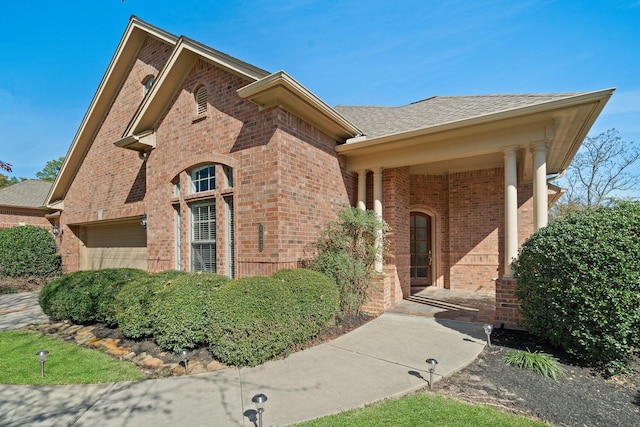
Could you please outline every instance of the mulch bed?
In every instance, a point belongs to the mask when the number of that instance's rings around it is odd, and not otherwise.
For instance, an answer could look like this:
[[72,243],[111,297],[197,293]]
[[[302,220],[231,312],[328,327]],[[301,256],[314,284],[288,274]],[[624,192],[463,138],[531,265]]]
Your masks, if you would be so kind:
[[[488,405],[504,411],[539,419],[557,426],[640,426],[640,366],[636,360],[629,374],[607,378],[600,373],[579,364],[571,356],[540,341],[526,332],[505,330],[496,330],[492,335],[492,346],[485,348],[476,361],[462,371],[434,384],[433,392],[453,397],[471,403]],[[544,377],[534,372],[507,365],[503,360],[504,354],[514,350],[537,351],[551,355],[561,363],[564,373],[558,381]]]

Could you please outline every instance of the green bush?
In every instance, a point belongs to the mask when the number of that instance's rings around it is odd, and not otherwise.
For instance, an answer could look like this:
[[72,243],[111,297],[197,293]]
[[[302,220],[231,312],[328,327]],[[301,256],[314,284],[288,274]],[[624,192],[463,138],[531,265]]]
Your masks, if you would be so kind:
[[212,353],[220,360],[228,364],[253,366],[279,355],[288,353],[293,345],[301,343],[320,332],[327,324],[338,308],[338,297],[335,283],[325,276],[309,271],[284,271],[270,277],[251,277],[237,280],[226,284],[221,288],[217,298],[211,301],[208,340]]
[[292,314],[293,318],[290,327],[295,330],[294,342],[301,343],[315,336],[332,321],[339,308],[339,292],[335,282],[327,276],[319,272],[307,269],[294,269],[290,270],[282,270],[276,273],[272,277],[288,286],[291,292]]
[[211,301],[217,299],[220,293],[220,286],[230,280],[226,277],[212,273],[199,273],[179,276],[158,292],[150,310],[154,325],[153,330],[154,339],[160,347],[177,352],[183,349],[194,348],[205,343],[206,330],[209,325],[209,320],[207,316],[207,309]]
[[176,278],[190,274],[182,271],[169,270],[142,277],[125,284],[116,295],[114,303],[115,313],[115,317],[118,325],[124,335],[131,338],[139,338],[152,336],[155,320],[151,313],[151,309],[156,299],[157,294],[167,286],[169,286]]
[[525,327],[532,333],[544,338],[590,364],[608,369],[612,373],[624,369],[625,364],[640,346],[640,233],[640,202],[628,202],[613,206],[567,214],[536,233],[523,245],[518,259],[513,266],[518,283],[517,295],[521,300]]
[[123,285],[131,281],[147,275],[145,271],[134,269],[105,269],[101,270],[80,271],[67,274],[53,280],[43,288],[39,296],[39,301],[44,313],[56,320],[69,319],[76,323],[84,324],[94,322],[104,322],[110,325],[116,325],[114,305],[115,296]]
[[[334,279],[338,286],[340,294],[340,310],[343,315],[359,314],[361,307],[367,300],[369,286],[374,273],[374,265],[377,257],[383,257],[386,245],[385,234],[389,228],[385,222],[378,218],[375,212],[354,208],[346,208],[340,212],[336,220],[327,224],[316,241],[312,245],[316,252],[315,256],[311,261],[309,267]],[[375,244],[378,233],[382,235],[379,245]]]
[[53,277],[61,274],[61,259],[54,238],[48,231],[36,226],[27,225],[0,230],[0,275],[15,277]]

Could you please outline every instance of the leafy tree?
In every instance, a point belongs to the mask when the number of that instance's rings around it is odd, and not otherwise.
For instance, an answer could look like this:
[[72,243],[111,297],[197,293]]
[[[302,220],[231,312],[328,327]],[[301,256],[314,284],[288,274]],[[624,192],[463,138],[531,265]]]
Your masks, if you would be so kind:
[[[326,225],[312,246],[316,253],[309,266],[313,270],[323,273],[335,280],[340,291],[340,310],[342,315],[358,315],[362,305],[366,302],[369,286],[374,274],[374,265],[378,256],[382,256],[387,243],[384,237],[390,227],[372,211],[366,211],[356,208],[346,208],[340,212],[336,220]],[[383,237],[379,247],[376,242],[376,237],[380,231]]]
[[36,177],[41,180],[53,182],[56,178],[62,166],[65,157],[59,157],[58,159],[54,159],[47,162],[44,168],[40,171],[36,173]]
[[1,174],[0,175],[0,188],[4,188],[20,182],[25,180],[26,178],[21,177],[21,178],[14,177],[10,177],[10,179],[7,175]]
[[0,161],[0,170],[6,170],[4,171],[10,172],[12,171],[11,166],[10,164],[5,162],[1,160]]
[[566,177],[567,191],[554,210],[558,213],[564,213],[568,211],[584,209],[592,209],[607,204],[615,198],[614,193],[632,189],[638,180],[638,174],[631,173],[628,168],[640,158],[640,149],[634,141],[624,141],[619,135],[617,129],[610,129],[594,137],[587,137],[567,171]]

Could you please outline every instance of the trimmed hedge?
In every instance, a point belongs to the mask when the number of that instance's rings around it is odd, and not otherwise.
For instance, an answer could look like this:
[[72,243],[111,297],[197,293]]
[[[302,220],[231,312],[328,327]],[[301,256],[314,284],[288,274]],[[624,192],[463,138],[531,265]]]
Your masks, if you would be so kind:
[[117,294],[114,301],[115,317],[118,325],[124,335],[130,338],[139,338],[151,336],[153,333],[155,320],[151,313],[151,309],[160,291],[171,284],[176,278],[190,274],[182,271],[171,270],[157,273],[131,281],[124,285]]
[[53,277],[61,274],[61,259],[53,236],[47,231],[39,227],[29,225],[0,229],[0,275],[12,277]]
[[56,320],[64,320],[69,319],[76,323],[84,324],[94,322],[104,322],[110,325],[117,324],[114,308],[115,297],[122,286],[133,280],[147,275],[145,271],[134,269],[106,269],[100,270],[80,271],[64,275],[52,281],[43,288],[39,296],[39,301],[44,313]]
[[640,346],[640,233],[640,202],[628,202],[613,206],[567,214],[536,233],[523,245],[518,259],[513,266],[518,283],[517,295],[521,300],[525,327],[532,333],[546,339],[593,366],[604,368],[613,373],[624,369],[625,364]]
[[209,325],[207,314],[209,302],[218,298],[220,286],[231,279],[212,273],[199,273],[179,276],[157,293],[156,298],[152,305],[150,312],[154,323],[153,334],[155,340],[160,347],[177,352],[183,349],[190,349],[205,344],[206,330]]
[[209,315],[210,323],[207,336],[211,352],[221,361],[228,364],[254,366],[281,354],[287,354],[293,345],[303,342],[320,332],[337,311],[339,306],[339,298],[336,284],[329,278],[319,273],[307,270],[281,272],[271,277],[252,277],[236,280],[221,287],[216,298],[210,300]]

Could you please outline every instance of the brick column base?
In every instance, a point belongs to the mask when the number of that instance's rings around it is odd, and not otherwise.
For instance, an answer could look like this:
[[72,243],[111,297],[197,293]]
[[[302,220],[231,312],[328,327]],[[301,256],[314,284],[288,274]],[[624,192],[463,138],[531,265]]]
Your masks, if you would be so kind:
[[522,326],[522,316],[520,310],[521,302],[516,295],[517,284],[517,280],[508,278],[501,278],[496,281],[496,290],[495,294],[496,308],[496,324],[503,327],[511,329],[524,329]]

